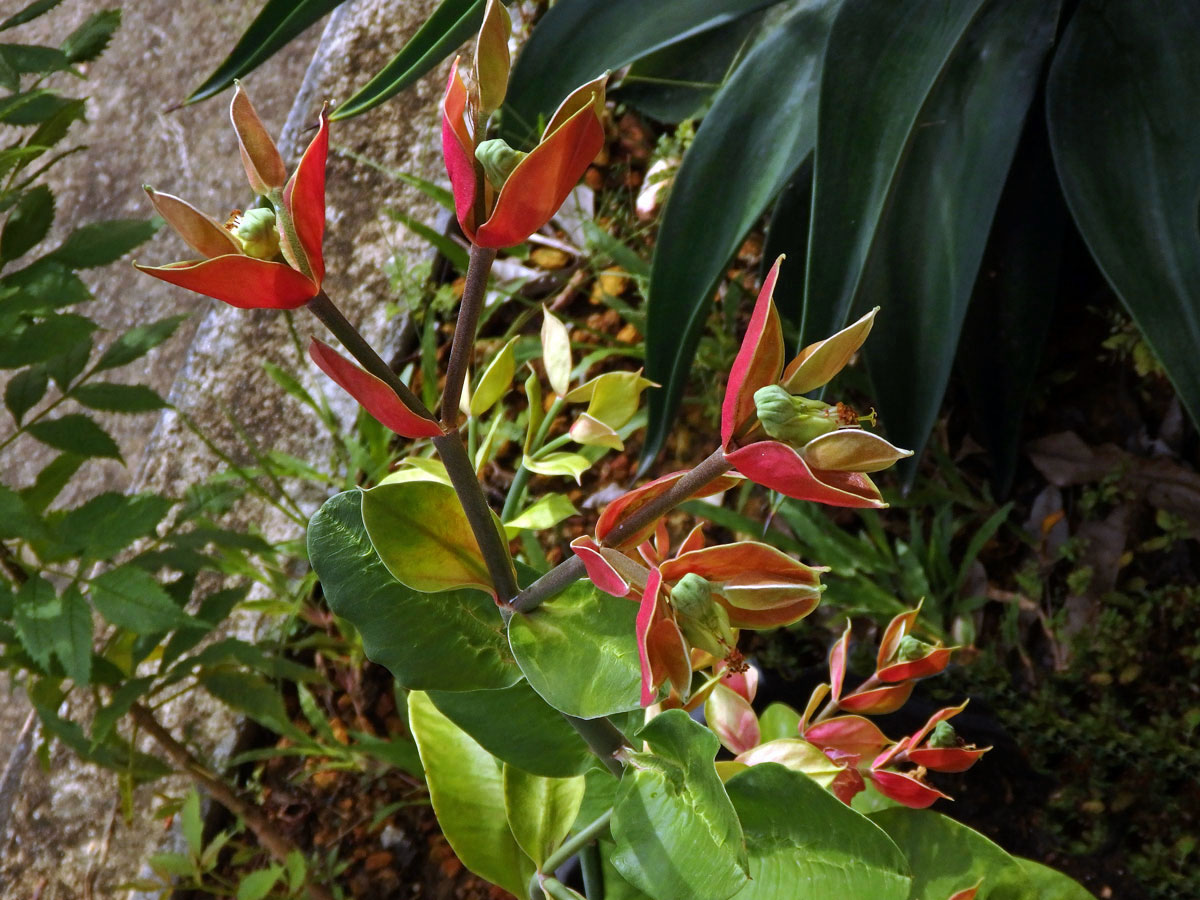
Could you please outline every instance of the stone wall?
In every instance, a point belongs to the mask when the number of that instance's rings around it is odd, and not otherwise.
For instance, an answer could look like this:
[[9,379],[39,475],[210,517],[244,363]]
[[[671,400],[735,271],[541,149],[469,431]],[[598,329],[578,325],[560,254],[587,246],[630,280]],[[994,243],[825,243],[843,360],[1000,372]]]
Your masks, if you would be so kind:
[[[227,113],[228,95],[173,112],[165,112],[220,61],[262,4],[254,0],[181,4],[171,0],[142,0],[124,5],[124,23],[111,48],[89,71],[89,123],[77,139],[91,146],[57,174],[60,227],[99,219],[149,214],[142,183],[182,196],[218,218],[250,200]],[[126,264],[95,272],[89,282],[98,298],[88,312],[109,330],[108,339],[131,325],[184,311],[192,314],[185,326],[131,375],[164,393],[232,457],[247,457],[226,416],[231,409],[258,444],[308,458],[328,452],[327,442],[311,419],[264,374],[260,363],[268,358],[296,372],[302,368],[280,313],[234,310],[140,275]],[[343,153],[343,148],[391,168],[433,179],[443,178],[437,134],[437,110],[445,65],[408,92],[363,117],[334,125],[328,174],[327,291],[377,346],[386,346],[398,327],[384,315],[389,289],[382,265],[398,250],[418,259],[428,248],[382,213],[389,206],[401,207],[425,222],[438,218],[429,200]],[[136,820],[127,824],[118,816],[116,777],[76,763],[68,752],[54,748],[49,771],[28,765],[7,836],[0,835],[0,889],[5,897],[49,900],[114,896],[113,886],[136,875],[141,861],[164,839],[162,823],[150,821],[151,791],[138,791]],[[245,87],[291,164],[308,140],[322,100],[344,100],[418,28],[434,5],[433,0],[349,0],[330,17],[244,81]],[[172,411],[158,417],[129,417],[107,423],[120,445],[126,464],[90,461],[63,501],[72,504],[104,489],[176,490],[213,472],[219,463]],[[198,691],[166,713],[176,732],[210,753],[234,730],[227,713]],[[44,20],[11,34],[13,40],[55,39],[107,2],[68,2]],[[6,759],[28,709],[13,686],[0,685],[8,701],[0,709],[0,765]],[[32,440],[4,460],[6,483],[27,483],[48,457]],[[274,538],[297,537],[297,526],[258,504],[247,503],[239,514]],[[156,263],[187,257],[185,245],[165,230],[137,253],[139,260]],[[301,335],[324,332],[303,310],[294,320]],[[242,620],[234,628],[252,633],[258,623]],[[310,491],[304,502],[313,507],[323,498]],[[331,400],[348,409],[345,399],[330,393]]]

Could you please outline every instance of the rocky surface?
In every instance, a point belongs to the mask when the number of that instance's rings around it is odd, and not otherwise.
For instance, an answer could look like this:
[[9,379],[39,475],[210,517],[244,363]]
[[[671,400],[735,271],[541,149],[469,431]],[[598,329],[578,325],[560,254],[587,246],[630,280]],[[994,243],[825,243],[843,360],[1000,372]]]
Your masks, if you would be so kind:
[[[251,0],[183,4],[162,0],[142,0],[124,7],[124,23],[112,47],[89,71],[90,121],[78,138],[91,146],[56,176],[61,227],[86,221],[148,214],[142,182],[180,195],[217,217],[250,200],[226,111],[227,96],[173,112],[165,112],[220,61],[262,4]],[[114,335],[132,325],[180,312],[193,314],[174,338],[129,375],[169,396],[224,452],[241,461],[249,458],[226,413],[231,410],[259,445],[311,458],[328,447],[316,424],[264,374],[260,364],[266,359],[305,373],[281,314],[233,310],[147,278],[120,263],[92,274],[91,285],[98,298],[88,312]],[[382,267],[397,251],[419,259],[426,246],[384,215],[384,208],[400,205],[423,222],[437,218],[430,201],[353,157],[429,178],[442,177],[435,123],[444,67],[407,93],[365,116],[334,126],[328,176],[327,291],[377,345],[385,346],[397,327],[384,312],[390,289]],[[25,772],[8,835],[0,835],[0,890],[4,897],[50,900],[118,896],[113,887],[137,874],[140,863],[164,839],[163,825],[148,818],[153,793],[144,788],[135,795],[137,814],[132,822],[122,820],[115,776],[80,765],[62,748],[53,748],[47,772],[33,763]],[[244,81],[268,129],[280,134],[285,158],[292,162],[309,138],[322,99],[342,100],[379,68],[427,16],[433,1],[352,0]],[[157,419],[142,416],[109,423],[127,464],[90,462],[64,501],[69,504],[113,487],[172,491],[214,472],[219,461],[170,411]],[[229,716],[198,690],[165,713],[177,733],[211,754],[232,731]],[[113,4],[89,1],[65,3],[51,15],[11,35],[14,40],[56,41],[91,12]],[[6,685],[0,688],[10,700],[0,708],[0,766],[29,709]],[[17,461],[2,474],[7,483],[26,484],[47,458],[33,442],[9,456]],[[273,538],[296,537],[296,525],[249,502],[239,513]],[[184,244],[165,231],[137,252],[139,259],[156,262],[186,257]],[[302,310],[294,319],[301,336],[324,330]],[[313,508],[322,498],[310,488],[303,501]],[[243,620],[234,627],[251,633],[258,624]]]

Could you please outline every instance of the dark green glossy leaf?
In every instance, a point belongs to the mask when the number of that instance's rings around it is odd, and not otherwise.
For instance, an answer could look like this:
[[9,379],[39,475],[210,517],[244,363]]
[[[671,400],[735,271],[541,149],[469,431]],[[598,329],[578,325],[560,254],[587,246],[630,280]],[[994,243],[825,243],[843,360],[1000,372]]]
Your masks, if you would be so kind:
[[16,373],[6,385],[4,393],[4,401],[18,426],[25,414],[41,400],[48,388],[49,378],[45,368],[41,366],[33,366]]
[[105,572],[91,581],[88,595],[97,611],[111,624],[141,635],[162,633],[178,627],[195,626],[197,622],[180,609],[154,577],[138,567],[127,565]]
[[[19,92],[19,74],[7,61],[2,51],[0,51],[0,87],[11,93]],[[6,170],[8,164],[6,156],[0,156],[0,171]],[[11,154],[15,148],[11,148],[4,153]]]
[[657,0],[648,4],[641,0],[581,0],[555,4],[542,18],[516,60],[502,114],[502,136],[515,146],[535,141],[539,119],[548,120],[563,99],[574,89],[608,71],[617,69],[645,55],[779,2],[775,0]]
[[0,314],[34,313],[43,314],[67,306],[88,301],[93,298],[86,286],[78,276],[68,268],[52,260],[42,258],[0,280],[0,288],[16,288],[16,293],[0,302]]
[[63,0],[35,0],[19,11],[0,22],[0,31],[15,27],[37,18],[60,4]]
[[62,51],[71,63],[82,63],[94,60],[107,48],[113,34],[121,22],[121,12],[118,8],[97,11],[67,37],[62,46]]
[[1160,360],[1194,422],[1200,420],[1200,246],[1197,200],[1200,195],[1200,121],[1192,110],[1200,90],[1200,46],[1194,38],[1200,29],[1200,6],[1163,0],[1136,4],[1084,1],[1067,29],[1048,83],[1047,108],[1051,143],[1066,202],[1094,258]]
[[167,405],[158,392],[144,385],[130,385],[102,382],[93,382],[81,385],[72,390],[71,396],[83,405],[96,410],[130,413],[148,412],[162,409]]
[[596,760],[579,735],[556,710],[550,706],[523,680],[503,690],[453,692],[429,691],[429,696],[438,709],[494,756],[533,774],[555,778],[564,778],[584,773]]
[[55,202],[51,190],[46,185],[38,185],[23,194],[9,214],[0,235],[0,265],[19,257],[37,245],[46,235],[53,221],[55,213]]
[[281,734],[294,733],[298,730],[292,724],[279,691],[260,676],[247,672],[219,670],[215,671],[202,671],[199,676],[200,682],[210,694],[231,707],[245,714],[255,721]]
[[400,684],[411,689],[463,690],[500,689],[515,684],[521,676],[504,639],[503,623],[492,599],[479,591],[469,589],[424,595],[399,584],[383,565],[370,542],[362,522],[360,491],[341,493],[327,501],[310,522],[308,537],[309,555],[332,610],[359,629],[367,657],[389,669]]
[[62,608],[53,586],[40,576],[34,576],[24,583],[15,595],[13,623],[25,651],[43,671],[49,671],[62,619]]
[[99,372],[123,366],[140,358],[172,335],[181,322],[186,319],[187,315],[171,316],[144,326],[137,326],[123,333],[105,350],[96,365],[95,371]]
[[896,807],[871,814],[869,818],[882,828],[900,848],[907,860],[913,877],[910,900],[943,900],[982,881],[976,900],[1037,900],[1041,896],[1031,885],[1017,861],[981,834],[937,812]]
[[40,45],[24,44],[0,44],[0,53],[6,61],[18,74],[51,73],[65,69],[70,62],[66,55],[58,48]]
[[822,88],[820,132],[815,161],[814,213],[809,251],[803,343],[822,339],[871,306],[882,305],[875,338],[864,347],[878,408],[893,442],[920,453],[935,420],[951,369],[960,331],[992,220],[1045,58],[1053,40],[1060,3],[1043,0],[967,0],[917,7],[849,0],[831,33],[829,54],[840,63],[827,72]]
[[803,298],[813,190],[813,163],[810,155],[779,194],[769,219],[762,259],[763,278],[778,256],[785,255],[786,261],[779,271],[774,294],[777,309],[784,322],[798,330],[803,313]]
[[639,738],[649,743],[650,752],[633,753],[617,793],[610,829],[618,846],[611,862],[628,882],[657,900],[725,900],[746,886],[749,864],[739,818],[714,768],[714,757],[720,745],[715,735],[681,710],[668,710],[650,721],[639,733]]
[[87,457],[111,458],[120,461],[122,457],[114,439],[88,416],[81,414],[68,414],[55,419],[38,421],[28,427],[28,433],[40,441],[57,449]]
[[970,400],[974,434],[992,459],[992,483],[998,497],[1007,495],[1015,473],[1022,430],[1012,425],[1022,420],[1053,319],[1059,289],[1060,267],[1068,217],[1053,166],[1045,132],[1045,118],[1034,108],[1001,199],[964,324],[956,363]]
[[534,690],[550,705],[561,712],[581,718],[595,718],[640,707],[640,666],[635,635],[636,603],[602,593],[588,581],[579,581],[550,601],[528,613],[513,614],[509,624],[509,636],[513,654]]
[[82,372],[91,357],[93,347],[91,334],[61,347],[60,352],[45,361],[45,368],[60,390],[65,392]]
[[184,103],[189,104],[214,96],[254,69],[306,29],[340,4],[343,0],[268,0],[229,55],[206,80],[187,97]]
[[20,495],[28,509],[39,514],[43,512],[58,495],[85,460],[85,457],[68,453],[62,453],[45,466],[38,474],[33,484],[23,489]]
[[37,89],[0,101],[0,121],[15,126],[37,125],[48,121],[76,101],[59,95],[54,91]]
[[53,259],[74,269],[95,267],[114,262],[153,236],[161,225],[153,220],[124,219],[91,223],[78,228],[49,256]]
[[615,101],[627,104],[651,117],[667,123],[677,123],[689,118],[703,116],[734,64],[747,50],[754,31],[761,25],[762,14],[750,14],[664,47],[637,60],[622,78],[617,88],[610,92]]
[[331,120],[348,118],[360,114],[378,105],[414,83],[450,55],[479,29],[483,16],[484,0],[443,0],[430,16],[392,60],[366,84],[332,113]]
[[700,334],[712,307],[712,293],[728,262],[749,229],[811,151],[816,137],[816,104],[826,37],[841,0],[814,0],[799,7],[753,49],[718,94],[676,176],[664,213],[654,254],[649,292],[646,340],[646,376],[664,387],[651,393],[643,460],[652,459],[662,448],[687,381]]
[[737,896],[739,900],[792,900],[798,884],[803,884],[809,897],[870,898],[874,900],[907,900],[911,881],[905,857],[893,841],[875,824],[846,805],[807,776],[772,762],[753,767],[735,776],[725,785],[744,830],[750,861],[750,884]]

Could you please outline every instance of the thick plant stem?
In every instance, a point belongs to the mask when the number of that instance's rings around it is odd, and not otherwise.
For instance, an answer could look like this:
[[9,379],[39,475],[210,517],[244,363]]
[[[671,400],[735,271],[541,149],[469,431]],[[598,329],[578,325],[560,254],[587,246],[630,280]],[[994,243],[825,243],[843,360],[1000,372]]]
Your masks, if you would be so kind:
[[[447,434],[433,439],[467,517],[501,601],[507,600],[517,593],[517,587],[508,552],[494,524],[490,510],[457,430],[452,430]],[[322,291],[307,306],[327,327],[364,369],[384,381],[411,410],[433,420],[433,415],[381,358],[333,303]]]
[[[733,467],[726,459],[722,448],[718,448],[668,490],[636,510],[609,533],[601,543],[609,547],[618,545],[629,536],[686,500]],[[586,574],[583,564],[578,556],[572,556],[544,575],[515,597],[510,606],[515,612],[529,612]]]
[[580,735],[603,764],[616,776],[620,777],[624,767],[622,762],[616,758],[617,752],[627,746],[624,735],[607,718],[583,719],[564,714],[564,718]]
[[502,604],[518,593],[518,587],[508,551],[495,524],[494,519],[458,431],[456,429],[432,439],[442,461],[471,527],[497,593],[498,601]]
[[[260,843],[279,863],[284,864],[291,853],[300,849],[276,830],[259,808],[239,797],[224,780],[215,775],[167,730],[146,706],[136,703],[131,707],[131,715],[140,728],[150,735],[174,764],[184,771],[218,802],[245,823]],[[334,900],[333,895],[327,888],[310,880],[305,884],[311,900]]]
[[472,244],[467,274],[451,349],[441,407],[441,421],[444,428],[451,430],[457,428],[458,408],[467,371],[473,355],[477,325],[484,298],[489,273],[497,254],[497,250]]

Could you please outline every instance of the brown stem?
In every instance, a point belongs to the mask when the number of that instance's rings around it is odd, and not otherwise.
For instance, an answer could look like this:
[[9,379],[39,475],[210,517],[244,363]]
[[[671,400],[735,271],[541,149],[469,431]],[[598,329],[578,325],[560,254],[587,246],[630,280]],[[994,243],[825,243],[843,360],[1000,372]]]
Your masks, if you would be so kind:
[[[725,458],[723,448],[719,448],[665,492],[636,510],[605,536],[602,545],[609,547],[618,545],[628,537],[691,497],[712,481],[729,471],[733,467]],[[582,560],[573,555],[544,575],[515,597],[510,605],[515,612],[527,612],[534,609],[584,575]]]
[[449,430],[457,428],[458,408],[468,367],[472,358],[478,321],[485,294],[488,277],[496,255],[496,250],[472,244],[469,263],[452,345],[441,408],[441,420],[443,427]]
[[[167,730],[146,706],[136,703],[130,708],[134,721],[153,738],[176,766],[184,771],[218,802],[247,825],[258,841],[279,863],[284,864],[289,854],[298,848],[274,828],[260,808],[240,798],[225,781],[214,774]],[[314,900],[334,900],[333,894],[325,887],[310,880],[305,883],[309,896]]]

